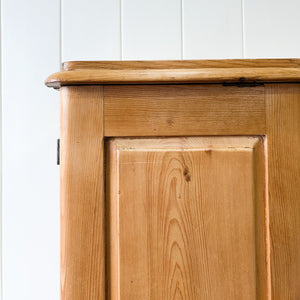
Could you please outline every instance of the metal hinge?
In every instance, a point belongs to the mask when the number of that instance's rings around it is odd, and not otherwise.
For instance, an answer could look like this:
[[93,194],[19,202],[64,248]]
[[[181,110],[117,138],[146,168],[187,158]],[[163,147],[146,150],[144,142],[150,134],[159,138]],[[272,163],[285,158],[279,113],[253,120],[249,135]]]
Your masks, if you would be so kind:
[[251,87],[262,86],[265,84],[262,82],[258,82],[254,80],[255,81],[248,80],[244,77],[239,78],[239,81],[235,82],[223,82],[223,86],[229,86],[246,87]]
[[60,165],[60,139],[57,139],[57,165]]

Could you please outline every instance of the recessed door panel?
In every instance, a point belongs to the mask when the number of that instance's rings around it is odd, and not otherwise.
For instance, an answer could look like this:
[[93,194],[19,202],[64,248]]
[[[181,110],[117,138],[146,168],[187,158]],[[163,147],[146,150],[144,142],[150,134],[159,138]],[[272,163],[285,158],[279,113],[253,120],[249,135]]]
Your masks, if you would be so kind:
[[181,299],[209,300],[213,299],[242,300],[267,299],[268,266],[267,231],[266,216],[264,146],[262,137],[200,137],[196,138],[125,139],[112,139],[108,141],[107,188],[107,202],[108,206],[107,225],[109,234],[108,247],[109,299],[131,300],[135,299],[156,300]]

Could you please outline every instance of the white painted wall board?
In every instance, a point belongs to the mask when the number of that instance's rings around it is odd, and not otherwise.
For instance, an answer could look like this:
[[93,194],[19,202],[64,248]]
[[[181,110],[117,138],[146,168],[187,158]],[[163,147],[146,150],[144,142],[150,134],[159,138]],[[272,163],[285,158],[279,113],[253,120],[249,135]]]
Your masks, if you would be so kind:
[[56,140],[59,135],[59,93],[46,88],[44,84],[45,77],[59,69],[59,0],[2,0],[2,96],[3,126],[2,130],[3,142],[3,249],[3,299],[8,300],[59,300],[59,169],[56,165]]
[[300,0],[244,0],[245,46],[245,58],[300,58]]
[[181,0],[122,0],[122,47],[123,59],[128,60],[146,60],[181,59]]
[[121,56],[120,49],[120,42],[121,38],[120,33],[120,0],[111,0],[107,1],[103,0],[62,0],[62,61],[79,60],[120,60]]
[[183,0],[183,53],[184,59],[218,59],[241,58],[243,57],[243,41],[242,18],[242,4],[241,0],[215,0],[211,1],[203,0]]

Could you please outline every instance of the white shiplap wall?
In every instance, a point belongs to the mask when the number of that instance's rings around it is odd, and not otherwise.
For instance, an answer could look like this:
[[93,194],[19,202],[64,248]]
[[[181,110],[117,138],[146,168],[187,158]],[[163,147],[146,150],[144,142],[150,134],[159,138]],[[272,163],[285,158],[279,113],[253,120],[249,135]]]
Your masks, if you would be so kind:
[[202,1],[196,0],[183,0],[183,20],[182,24],[183,32],[183,54],[184,59],[212,59],[216,58],[220,59],[239,58],[243,58],[243,28],[242,24],[243,20],[242,13],[242,0],[225,0]]
[[2,262],[3,276],[3,300],[59,300],[59,200],[59,171],[56,165],[56,138],[58,137],[59,105],[58,93],[44,87],[43,82],[49,72],[58,71],[59,65],[60,40],[59,42],[60,20],[59,0],[2,0],[2,118],[3,162],[2,175],[3,181],[2,206],[3,258]]
[[1,15],[2,45],[2,93],[3,187],[2,197],[3,209],[2,227],[3,237],[3,300],[59,300],[59,215],[58,168],[55,164],[56,154],[56,139],[59,134],[59,93],[44,87],[43,82],[47,75],[58,70],[60,61],[75,60],[187,59],[252,58],[300,57],[300,0],[213,0],[108,0],[2,0]]
[[120,0],[62,0],[61,5],[62,9],[61,27],[62,38],[61,42],[62,57],[62,61],[71,60],[121,60],[120,51],[121,40],[120,31],[121,22],[120,13]]
[[287,0],[283,1],[279,0],[245,0],[244,9],[244,32],[245,58],[263,58],[267,57],[272,58],[300,57],[300,0]]
[[181,0],[153,0],[149,1],[131,0],[126,0],[122,2],[121,18],[122,16],[121,29],[122,51],[122,58],[128,60],[139,59],[181,59],[181,43],[182,39],[181,28]]

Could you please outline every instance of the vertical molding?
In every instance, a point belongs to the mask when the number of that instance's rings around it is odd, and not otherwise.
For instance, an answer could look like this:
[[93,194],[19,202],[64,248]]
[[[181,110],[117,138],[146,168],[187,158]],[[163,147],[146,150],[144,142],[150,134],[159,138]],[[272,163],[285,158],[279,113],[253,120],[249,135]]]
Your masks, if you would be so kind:
[[266,84],[266,129],[268,145],[268,166],[269,204],[270,243],[271,247],[270,251],[272,299],[283,299],[296,300],[300,299],[300,287],[299,283],[300,273],[300,204],[299,199],[300,193],[299,189],[300,183],[300,168],[299,164],[300,158],[300,84]]
[[74,86],[74,87],[61,87],[61,165],[60,169],[61,185],[61,300],[105,300],[105,227],[104,166],[103,111],[103,86]]

